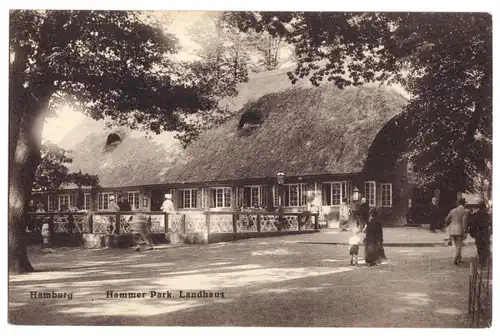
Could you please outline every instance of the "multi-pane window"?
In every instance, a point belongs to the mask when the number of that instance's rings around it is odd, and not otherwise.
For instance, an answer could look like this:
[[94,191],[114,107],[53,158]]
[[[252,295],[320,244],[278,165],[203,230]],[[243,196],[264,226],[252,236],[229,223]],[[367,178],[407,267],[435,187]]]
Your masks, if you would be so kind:
[[210,208],[209,203],[209,193],[210,189],[204,188],[202,190],[202,208],[205,209]]
[[132,191],[134,192],[124,192],[124,197],[127,201],[133,210],[139,210],[140,204],[140,192],[136,191]]
[[62,195],[57,195],[57,208],[59,211],[64,208],[69,211],[69,207],[77,205],[76,204],[76,194],[60,194]]
[[243,188],[243,204],[247,207],[258,207],[262,205],[262,201],[261,188],[260,186],[248,186]]
[[370,206],[375,206],[376,204],[376,185],[375,181],[366,181],[365,184],[365,190],[364,194],[367,202]]
[[188,209],[197,208],[197,190],[195,189],[182,189],[178,191],[180,196],[179,204],[179,208],[184,209]]
[[381,184],[381,202],[383,207],[391,207],[392,205],[392,184],[390,183],[385,183]]
[[83,210],[90,210],[91,196],[91,194],[89,193],[85,193],[84,195],[84,199]]
[[341,182],[330,182],[322,184],[322,204],[325,206],[339,206],[344,198],[350,199],[350,193],[348,189],[348,181],[343,181]]
[[227,187],[223,187],[221,188],[213,188],[209,191],[211,191],[211,202],[210,207],[213,208],[230,208],[231,206],[231,188]]
[[[303,184],[288,184],[282,186],[283,190],[282,206],[286,207],[305,206],[307,203],[307,199],[306,186]],[[279,206],[279,196],[277,191],[279,186],[275,186],[274,191],[274,206]]]
[[65,206],[68,207],[69,207],[70,199],[69,195],[58,195],[57,197],[58,201],[58,205],[57,207],[60,212]]
[[49,195],[48,198],[48,204],[47,208],[49,212],[51,212],[58,211],[57,196],[55,195]]
[[241,208],[244,204],[248,208],[267,208],[267,186],[263,185],[256,185],[253,186],[236,187],[236,206]]
[[98,193],[97,198],[97,208],[99,211],[108,210],[109,201],[109,197],[112,195],[114,195],[114,193],[110,192],[105,192],[101,193]]

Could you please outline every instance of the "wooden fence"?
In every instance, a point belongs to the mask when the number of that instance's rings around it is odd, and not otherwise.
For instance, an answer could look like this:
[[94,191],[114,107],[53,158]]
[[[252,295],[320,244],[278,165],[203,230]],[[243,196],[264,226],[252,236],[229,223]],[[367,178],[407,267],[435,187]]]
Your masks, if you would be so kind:
[[492,323],[492,262],[490,257],[485,265],[481,265],[477,256],[476,259],[471,262],[470,266],[469,289],[469,306],[468,310],[469,316],[469,326],[472,328],[490,328]]

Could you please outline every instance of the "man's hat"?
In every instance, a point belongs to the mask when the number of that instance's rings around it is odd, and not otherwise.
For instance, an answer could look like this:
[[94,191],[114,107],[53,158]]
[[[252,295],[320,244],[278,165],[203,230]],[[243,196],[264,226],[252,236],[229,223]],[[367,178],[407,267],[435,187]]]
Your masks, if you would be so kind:
[[172,194],[166,194],[164,195],[166,199],[172,199]]
[[112,194],[110,197],[109,195],[109,200],[112,201],[110,200],[115,200],[115,198]]

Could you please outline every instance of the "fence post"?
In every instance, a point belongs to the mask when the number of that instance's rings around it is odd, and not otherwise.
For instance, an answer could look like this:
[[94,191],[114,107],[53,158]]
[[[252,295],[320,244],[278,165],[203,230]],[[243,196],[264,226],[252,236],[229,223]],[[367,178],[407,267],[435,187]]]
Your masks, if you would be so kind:
[[206,217],[206,224],[207,234],[207,238],[208,240],[208,236],[210,233],[210,214],[207,212],[205,213]]
[[301,219],[302,217],[299,213],[297,216],[298,228],[299,233],[301,231],[302,223]]
[[233,232],[234,233],[236,234],[237,232],[237,215],[233,213],[232,216]]
[[318,215],[316,215],[318,214],[314,215],[314,224],[315,230],[319,230],[319,228]]
[[483,310],[481,306],[481,295],[482,279],[482,275],[480,275],[478,283],[477,298],[477,314],[478,316],[476,318],[476,327],[479,327],[482,311]]
[[472,308],[471,304],[472,302],[472,293],[473,275],[473,262],[470,263],[469,272],[469,292],[468,309],[468,313],[471,314]]
[[261,215],[259,214],[257,214],[257,220],[256,218],[257,224],[256,222],[257,228],[257,232],[261,232]]
[[187,233],[186,232],[186,216],[184,213],[181,218],[182,218],[181,221],[181,229],[183,234]]
[[120,234],[120,229],[121,223],[120,218],[120,214],[115,214],[115,234]]
[[472,315],[472,319],[471,323],[473,327],[474,326],[476,314],[476,285],[477,281],[476,272],[476,265],[475,262],[473,266],[472,285],[472,306],[471,311]]
[[89,233],[92,234],[93,232],[93,215],[94,214],[90,213],[88,215],[88,223]]

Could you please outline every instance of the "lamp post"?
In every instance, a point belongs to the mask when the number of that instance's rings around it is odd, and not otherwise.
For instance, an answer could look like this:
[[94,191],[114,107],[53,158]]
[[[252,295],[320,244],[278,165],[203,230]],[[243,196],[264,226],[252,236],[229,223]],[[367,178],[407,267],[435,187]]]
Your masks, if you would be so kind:
[[360,193],[357,187],[355,186],[353,190],[352,198],[353,204],[353,208],[352,210],[354,217],[355,218],[357,227],[359,227],[359,205]]
[[276,176],[278,187],[278,231],[281,231],[283,226],[283,212],[282,193],[282,188],[284,183],[285,177],[285,176],[284,172],[280,171],[276,174]]

